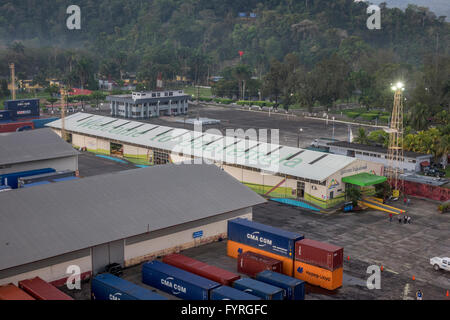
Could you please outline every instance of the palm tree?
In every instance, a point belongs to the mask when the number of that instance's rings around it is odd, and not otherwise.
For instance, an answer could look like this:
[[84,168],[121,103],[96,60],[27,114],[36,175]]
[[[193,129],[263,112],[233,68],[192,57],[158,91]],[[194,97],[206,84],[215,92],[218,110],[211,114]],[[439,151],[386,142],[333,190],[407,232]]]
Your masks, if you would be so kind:
[[368,136],[366,130],[362,127],[361,126],[358,130],[357,136],[354,138],[354,142],[361,144],[369,144],[369,141]]
[[411,111],[410,118],[411,125],[414,129],[418,130],[422,130],[427,129],[428,123],[428,119],[430,115],[430,112],[429,107],[421,103],[418,103],[413,106]]

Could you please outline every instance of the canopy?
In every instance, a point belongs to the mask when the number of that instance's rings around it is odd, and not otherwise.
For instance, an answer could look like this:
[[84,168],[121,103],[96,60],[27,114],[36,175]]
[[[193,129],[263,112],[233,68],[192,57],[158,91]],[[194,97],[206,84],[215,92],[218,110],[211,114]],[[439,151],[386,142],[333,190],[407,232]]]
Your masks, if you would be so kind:
[[355,175],[349,176],[342,178],[343,182],[355,185],[362,186],[370,186],[378,184],[385,182],[387,178],[383,176],[378,176],[373,174],[367,173],[360,173]]

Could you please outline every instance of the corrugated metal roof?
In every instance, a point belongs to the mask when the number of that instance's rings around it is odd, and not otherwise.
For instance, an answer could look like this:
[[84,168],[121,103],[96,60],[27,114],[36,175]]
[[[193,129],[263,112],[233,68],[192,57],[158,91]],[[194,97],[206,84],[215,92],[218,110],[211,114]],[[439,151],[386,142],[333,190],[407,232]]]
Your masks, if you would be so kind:
[[157,166],[92,177],[0,193],[0,270],[124,238],[225,213],[265,202],[265,200],[222,170],[213,165],[174,165]]
[[[309,164],[325,153],[297,148],[231,137],[220,138],[219,134],[203,133],[177,128],[173,128],[146,123],[135,130],[128,130],[143,123],[124,119],[119,119],[113,123],[107,124],[116,118],[80,113],[76,113],[66,118],[65,128],[72,132],[106,138],[151,148],[156,148],[215,161],[246,166],[263,170],[267,172],[275,172],[319,181],[323,181],[331,175],[344,168],[356,160],[355,158],[332,154],[328,154],[324,160]],[[61,128],[61,120],[46,125],[53,128]]]
[[5,133],[0,134],[0,165],[20,163],[40,160],[51,159],[69,156],[77,155],[78,153],[71,145],[65,142],[49,128],[48,128],[19,132]]

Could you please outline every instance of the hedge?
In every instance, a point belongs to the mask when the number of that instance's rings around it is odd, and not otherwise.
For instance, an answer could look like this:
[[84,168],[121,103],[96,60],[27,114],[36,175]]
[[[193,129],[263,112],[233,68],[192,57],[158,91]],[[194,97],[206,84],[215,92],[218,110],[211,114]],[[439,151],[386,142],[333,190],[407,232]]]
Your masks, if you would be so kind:
[[389,122],[390,118],[390,116],[386,115],[385,115],[383,117],[382,115],[379,119],[380,121],[388,123],[386,122]]
[[246,106],[255,105],[261,107],[265,107],[265,106],[269,107],[273,107],[275,104],[276,103],[265,101],[249,101],[239,100],[241,101],[237,101],[237,104],[242,106]]
[[360,115],[361,118],[365,120],[372,120],[376,119],[379,115],[376,113],[364,113]]
[[358,117],[360,114],[359,112],[348,112],[344,113],[350,118],[354,119]]
[[233,100],[231,99],[219,98],[215,98],[213,99],[215,103],[229,104],[233,102]]

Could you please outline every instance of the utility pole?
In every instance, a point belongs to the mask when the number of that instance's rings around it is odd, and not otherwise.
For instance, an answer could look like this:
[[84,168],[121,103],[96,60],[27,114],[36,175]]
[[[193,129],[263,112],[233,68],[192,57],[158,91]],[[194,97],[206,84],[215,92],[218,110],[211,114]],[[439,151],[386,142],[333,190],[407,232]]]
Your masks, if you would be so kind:
[[12,100],[16,100],[15,82],[15,64],[11,62],[9,66],[11,70],[11,76],[12,94]]
[[298,134],[297,145],[299,149],[300,147],[300,134],[303,130],[304,129],[300,128]]

